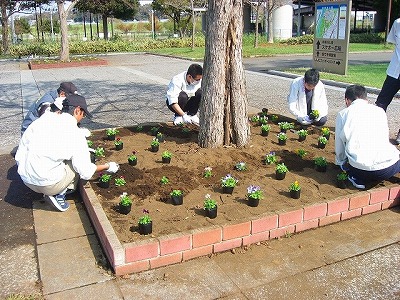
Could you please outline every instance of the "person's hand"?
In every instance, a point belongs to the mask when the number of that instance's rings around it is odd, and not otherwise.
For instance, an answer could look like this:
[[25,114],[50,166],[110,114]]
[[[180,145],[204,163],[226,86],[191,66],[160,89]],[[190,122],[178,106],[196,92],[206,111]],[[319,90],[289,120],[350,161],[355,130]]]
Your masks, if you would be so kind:
[[314,121],[307,115],[304,117],[304,121],[309,123],[310,124]]
[[109,167],[107,170],[107,172],[114,173],[116,173],[119,169],[119,165],[117,163],[113,162],[110,162],[108,163]]
[[80,132],[82,133],[85,138],[90,137],[91,135],[91,133],[89,129],[85,128],[79,128]]
[[311,123],[311,122],[308,117],[308,116],[304,117],[297,117],[297,120],[300,124],[305,125],[310,125]]
[[186,123],[192,123],[192,120],[190,116],[186,114],[185,114],[181,117],[183,118],[183,122]]

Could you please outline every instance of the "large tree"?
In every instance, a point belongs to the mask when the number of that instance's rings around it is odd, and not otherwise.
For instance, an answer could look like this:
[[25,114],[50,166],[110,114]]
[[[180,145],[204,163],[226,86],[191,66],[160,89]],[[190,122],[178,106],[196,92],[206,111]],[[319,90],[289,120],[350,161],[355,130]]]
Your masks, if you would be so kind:
[[67,18],[70,12],[77,3],[79,0],[70,1],[70,3],[68,7],[64,5],[66,1],[62,0],[57,0],[57,4],[59,16],[60,23],[61,37],[61,41],[60,60],[63,61],[69,61],[69,50],[68,33],[68,29]]
[[208,10],[206,14],[207,26],[204,68],[202,101],[200,107],[200,117],[199,146],[209,148],[232,144],[242,147],[248,144],[250,139],[250,129],[247,117],[247,101],[245,79],[242,57],[243,13],[243,0],[208,0]]

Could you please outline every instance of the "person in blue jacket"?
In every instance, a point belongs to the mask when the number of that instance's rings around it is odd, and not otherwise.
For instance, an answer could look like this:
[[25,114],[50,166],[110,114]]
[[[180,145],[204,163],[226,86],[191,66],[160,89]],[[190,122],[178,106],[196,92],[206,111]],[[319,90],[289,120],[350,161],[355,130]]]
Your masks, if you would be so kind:
[[50,91],[48,92],[36,101],[30,106],[29,110],[24,119],[21,126],[21,136],[32,122],[40,117],[45,111],[50,109],[50,105],[59,97],[66,97],[70,95],[77,94],[77,89],[75,85],[71,82],[62,82],[57,90]]

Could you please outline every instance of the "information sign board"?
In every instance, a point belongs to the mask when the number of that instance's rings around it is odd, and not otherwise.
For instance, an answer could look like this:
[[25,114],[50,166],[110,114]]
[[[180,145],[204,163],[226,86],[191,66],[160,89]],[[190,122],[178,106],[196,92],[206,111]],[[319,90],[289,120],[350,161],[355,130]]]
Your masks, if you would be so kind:
[[351,0],[346,1],[315,3],[315,26],[313,52],[313,67],[319,70],[332,73],[344,75],[347,75],[348,57],[348,51],[350,28],[351,4]]

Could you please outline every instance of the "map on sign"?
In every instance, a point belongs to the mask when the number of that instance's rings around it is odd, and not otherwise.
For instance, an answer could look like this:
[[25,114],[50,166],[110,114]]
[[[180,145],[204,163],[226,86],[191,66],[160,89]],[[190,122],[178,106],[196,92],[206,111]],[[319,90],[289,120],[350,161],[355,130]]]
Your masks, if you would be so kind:
[[338,37],[339,11],[339,5],[325,5],[317,7],[316,20],[316,24],[315,29],[316,27],[315,37],[318,38],[333,39],[337,39]]

